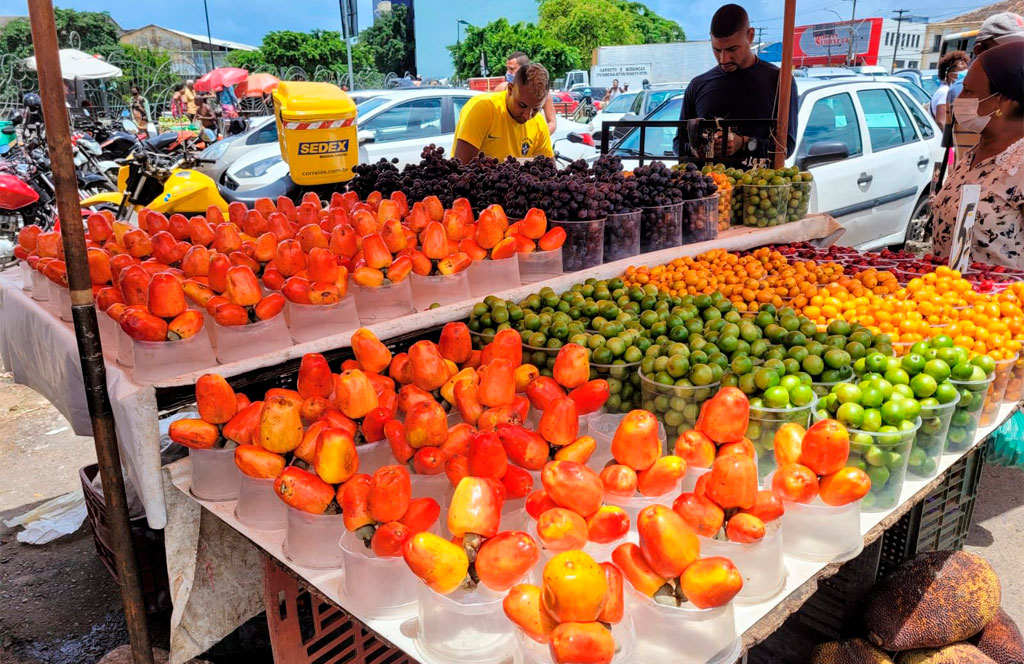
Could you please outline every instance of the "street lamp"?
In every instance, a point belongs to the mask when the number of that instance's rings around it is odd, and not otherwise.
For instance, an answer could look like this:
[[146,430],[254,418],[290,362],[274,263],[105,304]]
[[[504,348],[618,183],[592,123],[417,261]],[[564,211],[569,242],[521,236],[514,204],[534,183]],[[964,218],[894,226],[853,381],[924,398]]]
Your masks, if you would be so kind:
[[461,45],[461,28],[463,25],[468,26],[472,24],[462,19],[457,19],[457,45]]

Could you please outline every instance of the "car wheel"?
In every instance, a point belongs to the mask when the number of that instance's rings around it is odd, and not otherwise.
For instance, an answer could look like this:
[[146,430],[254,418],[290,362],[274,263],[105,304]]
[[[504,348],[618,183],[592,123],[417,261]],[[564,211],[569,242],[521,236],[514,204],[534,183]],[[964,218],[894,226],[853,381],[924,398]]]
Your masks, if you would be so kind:
[[925,192],[918,201],[911,216],[905,233],[904,246],[908,251],[923,247],[926,252],[931,252],[932,225],[929,193]]

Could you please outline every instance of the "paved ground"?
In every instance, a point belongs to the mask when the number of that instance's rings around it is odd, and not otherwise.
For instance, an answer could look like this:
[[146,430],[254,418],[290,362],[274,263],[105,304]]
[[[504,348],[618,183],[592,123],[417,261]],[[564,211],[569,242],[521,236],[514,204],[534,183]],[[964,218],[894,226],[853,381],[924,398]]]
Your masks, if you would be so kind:
[[[41,547],[22,545],[14,540],[15,533],[0,524],[0,664],[92,664],[127,640],[117,588],[97,556],[87,523],[77,533]],[[0,375],[0,520],[26,511],[35,505],[79,487],[78,469],[96,460],[91,439],[73,435],[64,418],[33,390],[12,383],[9,374]],[[1020,624],[1024,625],[1024,558],[1019,554],[1024,537],[1024,472],[985,467],[968,548],[987,557],[999,573],[1003,586],[1003,605]],[[267,660],[265,627],[250,623],[244,636],[204,657],[219,664],[231,662],[258,664]],[[167,648],[167,615],[150,618],[154,646]]]

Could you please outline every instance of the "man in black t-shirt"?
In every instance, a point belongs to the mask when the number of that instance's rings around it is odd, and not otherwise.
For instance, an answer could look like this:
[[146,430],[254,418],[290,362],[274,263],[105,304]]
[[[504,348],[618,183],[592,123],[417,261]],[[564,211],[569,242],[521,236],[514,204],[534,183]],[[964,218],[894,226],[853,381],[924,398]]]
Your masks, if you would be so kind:
[[[737,158],[766,158],[770,156],[774,141],[774,122],[777,118],[779,82],[779,68],[758,58],[753,52],[754,29],[750,27],[747,12],[739,5],[727,4],[717,10],[711,21],[711,41],[718,66],[694,78],[685,90],[680,120],[703,119],[772,119],[771,127],[746,128],[743,135],[731,131],[728,145],[723,146],[725,154]],[[797,96],[794,88],[790,96],[789,123],[786,150],[787,157],[795,149],[797,114]],[[685,158],[694,154],[685,131],[681,131],[675,141],[675,149]]]

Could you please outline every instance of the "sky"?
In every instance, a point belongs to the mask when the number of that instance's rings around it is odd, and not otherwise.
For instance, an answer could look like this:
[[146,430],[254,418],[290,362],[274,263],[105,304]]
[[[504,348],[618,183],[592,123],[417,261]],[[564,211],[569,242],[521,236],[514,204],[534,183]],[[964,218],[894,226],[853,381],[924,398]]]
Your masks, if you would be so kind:
[[[339,3],[326,0],[304,0],[286,4],[278,0],[207,0],[213,37],[257,45],[266,31],[287,29],[304,31],[318,28],[340,30]],[[198,0],[144,2],[124,0],[58,0],[56,5],[80,10],[107,11],[126,29],[153,23],[192,33],[205,34],[206,28],[202,2]],[[908,9],[914,15],[927,16],[933,21],[944,20],[988,3],[983,1],[965,5],[970,0],[951,0],[944,6],[931,0],[857,0],[856,17],[891,17],[894,9]],[[680,23],[691,40],[706,39],[711,15],[721,3],[688,2],[681,0],[647,0],[646,4],[658,13]],[[755,28],[764,28],[761,39],[766,42],[779,41],[782,36],[783,0],[739,0],[747,9]],[[852,0],[797,0],[797,25],[837,20],[837,13],[844,20],[850,17]],[[27,3],[23,0],[0,0],[0,14],[27,14]],[[366,27],[371,21],[371,0],[358,0],[360,28]]]

